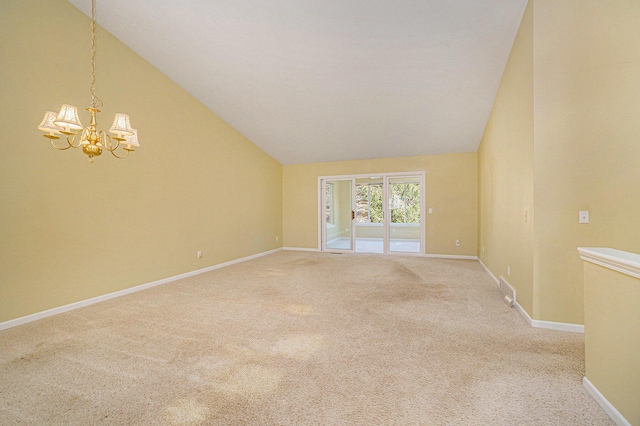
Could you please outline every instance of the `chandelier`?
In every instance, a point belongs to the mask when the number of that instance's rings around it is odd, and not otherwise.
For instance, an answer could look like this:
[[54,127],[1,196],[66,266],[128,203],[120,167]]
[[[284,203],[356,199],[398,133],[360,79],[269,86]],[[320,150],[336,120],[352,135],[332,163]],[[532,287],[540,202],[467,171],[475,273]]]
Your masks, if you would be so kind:
[[[95,156],[101,155],[104,148],[117,158],[124,158],[139,146],[136,129],[131,129],[129,115],[117,113],[112,126],[109,130],[114,136],[108,134],[102,130],[98,130],[96,115],[104,103],[96,96],[95,91],[96,74],[95,70],[96,54],[96,0],[92,0],[92,23],[91,28],[92,56],[91,61],[92,78],[90,91],[92,98],[90,107],[86,108],[91,115],[89,127],[83,127],[79,120],[77,108],[71,105],[64,104],[58,113],[51,111],[47,111],[38,129],[46,133],[44,137],[49,139],[53,147],[58,150],[66,150],[70,148],[78,148],[82,147],[82,151],[89,157],[91,164]],[[58,146],[55,141],[60,139],[59,133],[65,136],[66,145]],[[115,151],[122,146],[122,154]]]

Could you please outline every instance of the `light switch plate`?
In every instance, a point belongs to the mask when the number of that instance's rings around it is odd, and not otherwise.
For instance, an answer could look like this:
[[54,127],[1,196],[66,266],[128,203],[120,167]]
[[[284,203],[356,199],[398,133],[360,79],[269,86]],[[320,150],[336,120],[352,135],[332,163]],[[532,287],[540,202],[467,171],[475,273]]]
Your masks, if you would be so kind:
[[579,223],[581,224],[585,224],[589,223],[589,211],[579,211]]

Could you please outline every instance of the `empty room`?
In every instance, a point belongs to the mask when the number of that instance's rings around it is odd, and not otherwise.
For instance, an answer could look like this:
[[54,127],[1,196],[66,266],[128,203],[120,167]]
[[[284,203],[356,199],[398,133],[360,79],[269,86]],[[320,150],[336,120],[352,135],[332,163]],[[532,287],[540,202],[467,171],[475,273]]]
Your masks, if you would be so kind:
[[640,2],[633,0],[520,0],[292,1],[1,0],[0,15],[0,425],[514,425],[640,425]]

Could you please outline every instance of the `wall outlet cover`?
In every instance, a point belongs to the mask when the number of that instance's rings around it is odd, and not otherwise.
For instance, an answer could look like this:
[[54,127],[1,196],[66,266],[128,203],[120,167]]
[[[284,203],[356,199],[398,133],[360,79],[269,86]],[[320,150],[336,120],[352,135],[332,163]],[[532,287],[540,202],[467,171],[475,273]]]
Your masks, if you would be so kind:
[[589,211],[579,211],[579,223],[581,224],[585,224],[589,223]]

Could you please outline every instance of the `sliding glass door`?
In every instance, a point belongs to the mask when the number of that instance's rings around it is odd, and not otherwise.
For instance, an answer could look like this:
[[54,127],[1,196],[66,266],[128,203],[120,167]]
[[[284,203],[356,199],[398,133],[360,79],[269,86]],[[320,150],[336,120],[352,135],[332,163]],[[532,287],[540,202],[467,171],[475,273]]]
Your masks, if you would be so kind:
[[320,199],[319,237],[321,242],[320,250],[366,253],[395,254],[424,253],[425,241],[425,196],[424,189],[425,175],[423,171],[411,173],[388,173],[352,176],[319,177]]

